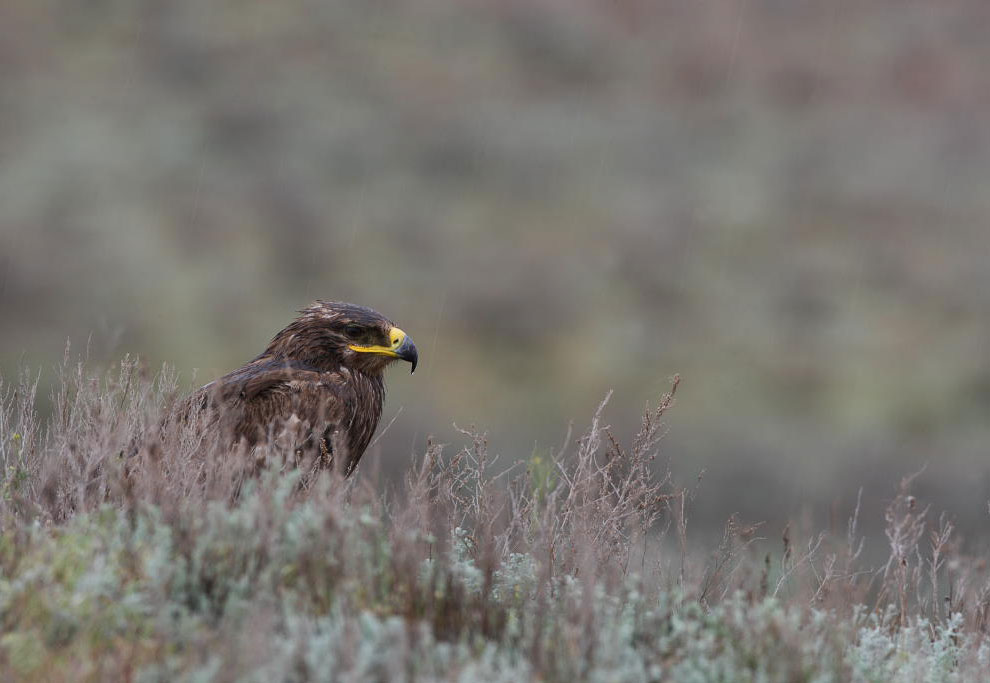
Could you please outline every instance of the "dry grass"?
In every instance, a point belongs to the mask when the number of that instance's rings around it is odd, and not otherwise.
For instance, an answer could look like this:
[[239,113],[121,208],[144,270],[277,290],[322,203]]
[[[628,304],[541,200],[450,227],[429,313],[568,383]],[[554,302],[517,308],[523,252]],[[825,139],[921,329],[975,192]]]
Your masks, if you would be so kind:
[[[990,590],[985,559],[962,556],[947,518],[934,522],[910,493],[912,477],[903,479],[885,513],[890,558],[880,567],[863,566],[858,503],[843,538],[784,528],[780,552],[768,551],[763,526],[729,518],[719,545],[708,555],[689,551],[689,513],[696,494],[674,482],[658,451],[679,381],[644,415],[639,432],[626,442],[605,423],[606,396],[585,433],[556,450],[500,469],[482,432],[462,430],[467,444],[448,457],[441,444],[431,443],[398,489],[385,493],[361,475],[346,480],[328,471],[304,486],[278,439],[249,453],[223,447],[203,425],[174,423],[169,417],[179,383],[168,369],[154,375],[129,358],[111,372],[95,375],[66,355],[50,421],[41,421],[34,409],[37,377],[24,373],[16,384],[0,384],[0,525],[0,621],[0,672],[25,678],[64,679],[80,664],[91,679],[206,675],[216,681],[249,678],[273,661],[272,677],[291,681],[340,675],[376,679],[516,676],[560,680],[628,670],[627,680],[715,675],[707,668],[731,654],[728,666],[781,680],[877,680],[906,671],[892,653],[914,647],[911,671],[962,675],[986,659]],[[361,654],[360,643],[393,638],[396,646]],[[294,645],[284,652],[272,640],[272,633]]]

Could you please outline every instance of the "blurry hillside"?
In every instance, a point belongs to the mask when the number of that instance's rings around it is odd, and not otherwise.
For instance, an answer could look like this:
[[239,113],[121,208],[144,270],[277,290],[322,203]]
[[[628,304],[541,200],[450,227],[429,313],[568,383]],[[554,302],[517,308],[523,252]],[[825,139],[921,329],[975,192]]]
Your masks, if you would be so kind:
[[0,364],[5,377],[26,363],[50,378],[67,339],[102,362],[129,352],[177,366],[190,383],[211,378],[255,355],[296,310],[319,296],[375,306],[412,334],[421,349],[421,372],[391,374],[384,423],[397,416],[368,461],[398,474],[429,433],[456,443],[452,422],[490,430],[493,450],[508,460],[559,444],[571,419],[583,426],[608,388],[616,391],[608,416],[624,431],[679,371],[683,377],[666,451],[685,480],[706,469],[695,524],[720,524],[730,512],[775,523],[811,510],[820,526],[830,508],[841,524],[861,485],[877,500],[889,496],[898,477],[929,463],[918,488],[971,532],[985,525],[990,486],[990,266],[990,40],[990,4],[977,0],[609,2],[434,0],[423,1],[259,2],[5,0],[0,10]]

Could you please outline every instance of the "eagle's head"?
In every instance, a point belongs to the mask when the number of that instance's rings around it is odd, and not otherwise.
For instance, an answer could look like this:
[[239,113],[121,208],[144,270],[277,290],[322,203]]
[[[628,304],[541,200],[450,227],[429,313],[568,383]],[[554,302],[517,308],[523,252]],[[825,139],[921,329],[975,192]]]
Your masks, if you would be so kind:
[[412,340],[406,333],[373,309],[343,302],[318,301],[300,312],[300,316],[274,337],[263,355],[288,360],[303,361],[323,370],[344,367],[372,375],[380,375],[389,364],[397,359],[409,361],[414,372],[418,361],[418,352]]

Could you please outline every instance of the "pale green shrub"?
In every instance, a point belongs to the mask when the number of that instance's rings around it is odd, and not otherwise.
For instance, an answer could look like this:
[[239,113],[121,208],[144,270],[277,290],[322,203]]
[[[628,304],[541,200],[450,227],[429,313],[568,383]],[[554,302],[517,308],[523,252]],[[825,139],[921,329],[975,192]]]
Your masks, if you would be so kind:
[[[126,370],[104,389],[80,379],[60,404],[65,412],[43,435],[28,409],[6,397],[0,424],[28,436],[6,441],[5,465],[30,474],[5,484],[0,520],[0,677],[5,680],[278,681],[733,681],[977,681],[990,662],[985,621],[986,576],[955,555],[952,576],[941,574],[947,528],[932,536],[932,552],[920,548],[925,516],[902,487],[887,513],[904,571],[857,570],[854,530],[845,546],[814,537],[801,552],[788,535],[779,567],[752,554],[753,526],[731,521],[713,558],[703,564],[685,553],[685,493],[649,468],[670,396],[645,418],[642,431],[627,448],[596,421],[573,453],[551,454],[555,474],[490,475],[484,437],[469,431],[470,445],[449,459],[432,446],[399,495],[386,500],[365,482],[323,477],[304,490],[296,473],[272,469],[248,478],[235,465],[245,453],[226,453],[183,432],[160,431],[156,408],[167,404],[168,385],[128,376]],[[676,551],[656,537],[658,518],[679,531]],[[946,617],[932,603],[943,585],[952,589]],[[662,550],[647,562],[646,535]],[[75,458],[72,467],[56,469],[63,458]],[[920,581],[927,560],[931,576]]]

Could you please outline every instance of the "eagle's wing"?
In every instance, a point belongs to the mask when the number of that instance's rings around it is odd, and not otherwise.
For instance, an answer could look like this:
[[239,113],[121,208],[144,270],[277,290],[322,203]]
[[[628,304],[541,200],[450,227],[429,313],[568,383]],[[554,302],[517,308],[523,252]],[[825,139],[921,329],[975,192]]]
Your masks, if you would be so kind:
[[297,452],[349,464],[347,432],[353,424],[356,402],[348,371],[321,372],[301,362],[266,359],[258,359],[199,390],[202,407],[215,409],[220,425],[236,439],[245,439],[250,445],[260,441],[281,439],[290,443]]

